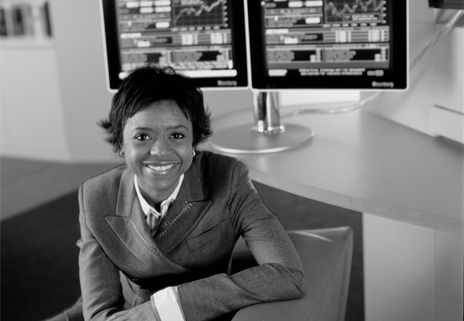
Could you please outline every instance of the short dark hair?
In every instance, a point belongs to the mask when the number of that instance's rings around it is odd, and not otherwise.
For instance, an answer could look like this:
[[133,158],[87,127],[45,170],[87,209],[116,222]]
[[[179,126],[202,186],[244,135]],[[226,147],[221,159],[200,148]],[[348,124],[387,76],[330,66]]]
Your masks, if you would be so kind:
[[210,122],[210,113],[205,109],[202,91],[194,84],[193,80],[182,74],[177,72],[171,67],[161,67],[155,64],[146,64],[133,70],[124,78],[116,94],[113,97],[108,119],[100,120],[99,125],[108,133],[107,141],[113,145],[113,150],[118,153],[121,149],[123,138],[123,131],[126,121],[142,109],[155,102],[175,102],[179,107],[187,118],[192,123],[193,133],[193,147],[196,147],[200,142],[205,142],[212,133]]

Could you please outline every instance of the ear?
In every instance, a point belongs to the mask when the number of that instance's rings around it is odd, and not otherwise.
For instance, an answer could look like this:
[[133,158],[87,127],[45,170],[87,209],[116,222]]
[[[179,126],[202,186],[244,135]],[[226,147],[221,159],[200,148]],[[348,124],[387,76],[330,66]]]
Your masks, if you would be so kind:
[[124,153],[125,153],[124,151],[124,147],[122,143],[118,144],[118,152],[119,156],[124,157]]

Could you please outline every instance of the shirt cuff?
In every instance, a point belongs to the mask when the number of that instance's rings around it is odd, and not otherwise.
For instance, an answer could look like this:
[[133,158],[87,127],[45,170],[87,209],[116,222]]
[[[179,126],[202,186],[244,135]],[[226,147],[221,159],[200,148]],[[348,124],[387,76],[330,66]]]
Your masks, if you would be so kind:
[[155,311],[157,311],[161,321],[185,321],[182,310],[180,306],[178,298],[177,287],[169,287],[157,292],[151,296],[151,302],[153,307]]

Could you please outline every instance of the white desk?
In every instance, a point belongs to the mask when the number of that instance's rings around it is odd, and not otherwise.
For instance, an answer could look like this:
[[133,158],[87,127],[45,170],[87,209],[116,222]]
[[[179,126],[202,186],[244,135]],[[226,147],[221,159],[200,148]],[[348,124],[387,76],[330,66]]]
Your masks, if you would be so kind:
[[[347,114],[331,115],[308,115],[284,119],[282,123],[306,125],[315,130],[315,137],[305,146],[281,153],[250,155],[233,155],[248,163],[252,180],[301,196],[363,213],[365,288],[366,321],[421,321],[430,320],[463,321],[464,189],[464,147],[457,143],[442,139],[430,137],[367,112],[357,111]],[[251,128],[253,118],[251,108],[213,119],[213,129],[217,131],[223,128],[249,123]],[[280,113],[284,115],[292,108],[283,108]]]

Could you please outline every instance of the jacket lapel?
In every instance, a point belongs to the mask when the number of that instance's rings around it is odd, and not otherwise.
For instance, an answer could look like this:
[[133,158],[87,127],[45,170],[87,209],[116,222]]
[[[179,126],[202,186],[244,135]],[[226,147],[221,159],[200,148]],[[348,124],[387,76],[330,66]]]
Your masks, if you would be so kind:
[[172,204],[162,222],[154,239],[160,249],[165,253],[169,253],[185,239],[196,226],[210,206],[212,202],[209,200],[205,200],[200,169],[196,160],[185,174],[184,181],[175,202]]
[[156,252],[155,245],[152,238],[147,223],[146,225],[145,216],[138,201],[134,186],[133,174],[129,170],[125,170],[121,178],[118,194],[117,202],[114,215],[106,217],[106,220],[118,237],[133,254],[142,262],[146,262],[147,256],[146,251],[147,247],[151,249],[151,252]]

